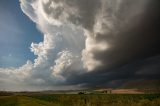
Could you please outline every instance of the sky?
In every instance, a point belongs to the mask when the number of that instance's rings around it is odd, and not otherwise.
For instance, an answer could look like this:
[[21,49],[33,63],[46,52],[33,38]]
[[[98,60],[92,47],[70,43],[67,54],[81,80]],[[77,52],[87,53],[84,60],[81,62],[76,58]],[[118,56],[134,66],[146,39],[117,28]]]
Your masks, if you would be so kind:
[[18,0],[13,0],[15,1],[9,0],[1,0],[0,3],[0,44],[1,53],[0,51],[0,67],[6,68],[7,67],[18,67],[24,64],[25,64],[28,59],[32,61],[37,57],[32,53],[31,53],[29,48],[31,43],[34,42],[39,42],[43,40],[43,37],[41,33],[36,29],[36,25],[21,11],[20,5]]
[[15,0],[1,0],[0,3],[0,89],[3,90],[21,91],[30,90],[59,90],[93,88],[122,87],[133,82],[150,81],[160,81],[160,2],[157,0],[139,0],[137,1],[129,0],[84,0]]

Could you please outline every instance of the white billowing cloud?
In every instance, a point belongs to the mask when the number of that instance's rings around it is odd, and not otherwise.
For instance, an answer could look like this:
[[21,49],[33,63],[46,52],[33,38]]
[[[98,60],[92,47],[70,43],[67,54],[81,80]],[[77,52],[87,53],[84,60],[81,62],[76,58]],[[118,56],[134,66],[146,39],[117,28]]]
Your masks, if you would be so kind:
[[35,4],[36,0],[20,0],[21,6],[20,4],[22,11],[23,9],[23,11],[32,21],[36,22],[37,21],[36,18],[37,18],[36,14],[34,10],[36,8],[32,8],[34,7],[32,6],[34,2]]
[[24,90],[24,87],[23,86],[27,84],[24,84],[24,83],[26,79],[26,78],[30,76],[30,72],[32,71],[33,67],[33,63],[30,61],[26,61],[28,62],[24,65],[18,68],[0,68],[0,89],[3,90]]
[[56,76],[60,76],[61,78],[61,74],[64,72],[62,71],[65,71],[67,67],[71,65],[73,62],[73,58],[74,58],[72,54],[70,53],[72,52],[67,51],[63,51],[59,53],[58,52],[58,57],[55,61],[55,66],[52,68],[53,70],[52,74]]
[[25,77],[29,76],[29,72],[32,70],[33,66],[32,62],[30,61],[26,61],[28,62],[24,65],[18,68],[19,69],[13,68],[7,68],[9,69],[5,68],[7,69],[0,68],[1,78],[5,78],[7,76],[15,78],[19,80],[23,80]]
[[[103,8],[107,5],[102,6],[100,9],[97,7],[100,7],[101,1],[92,0],[88,0],[88,5],[86,5],[86,3],[84,0],[80,1],[77,0],[73,1],[68,1],[62,0],[58,1],[54,0],[45,1],[45,3],[43,0],[38,2],[35,11],[39,11],[34,13],[38,14],[42,14],[36,16],[40,16],[40,20],[42,20],[42,16],[44,19],[46,24],[47,22],[49,25],[53,25],[59,27],[64,26],[62,27],[66,27],[66,30],[69,27],[76,27],[83,30],[84,34],[83,32],[81,36],[85,36],[86,38],[85,45],[86,49],[83,50],[83,54],[81,50],[79,55],[82,55],[83,57],[81,60],[83,61],[84,67],[85,68],[89,71],[93,70],[96,67],[102,64],[101,63],[101,62],[95,59],[94,60],[94,55],[93,51],[103,51],[107,49],[109,45],[108,45],[106,41],[100,42],[96,41],[96,37],[99,30],[102,32],[102,28],[98,30],[98,28],[102,27],[102,24],[104,24],[103,20],[104,16],[101,15],[104,14],[105,9],[104,11]],[[42,32],[49,32],[51,31],[46,31],[46,27],[44,24],[39,26]],[[70,31],[69,35],[64,36],[64,37],[68,38],[72,38],[68,36],[72,33]],[[111,26],[112,22],[110,22],[110,24],[108,20],[108,26]],[[79,41],[79,39],[77,38],[72,40],[74,41]],[[72,37],[77,35],[77,33],[75,33]],[[43,22],[38,22],[38,24],[41,24]],[[78,42],[74,44],[81,44]],[[33,6],[37,4],[32,5]],[[96,23],[96,24],[93,23],[97,22]],[[42,27],[45,26],[45,28]],[[87,6],[89,5],[90,7]],[[94,26],[94,30],[93,28]]]
[[[20,0],[21,9],[32,21],[36,23],[38,29],[44,34],[44,38],[43,42],[38,43],[32,43],[31,46],[31,52],[38,56],[37,57],[34,61],[34,63],[27,62],[26,64],[19,68],[14,68],[0,69],[1,74],[0,75],[3,75],[7,77],[1,77],[1,81],[3,84],[7,84],[13,86],[15,83],[20,84],[28,85],[32,86],[37,85],[37,87],[42,86],[50,87],[65,81],[65,76],[63,73],[69,68],[67,67],[71,67],[73,63],[78,61],[81,62],[81,52],[85,45],[84,44],[85,38],[83,35],[83,31],[81,28],[77,28],[75,27],[71,24],[61,23],[61,21],[65,19],[67,13],[64,12],[63,17],[61,20],[50,17],[47,14],[44,10],[45,6],[43,5],[47,5],[48,2],[49,4],[49,8],[56,8],[60,6],[62,6],[62,4],[58,4],[54,5],[53,2],[48,1],[44,0]],[[84,68],[77,65],[78,69],[78,70],[82,70]],[[54,15],[58,14],[58,11],[62,11],[58,9],[56,14]],[[78,72],[75,66],[74,70]],[[72,75],[72,69],[70,71]],[[32,90],[32,87],[28,88]]]

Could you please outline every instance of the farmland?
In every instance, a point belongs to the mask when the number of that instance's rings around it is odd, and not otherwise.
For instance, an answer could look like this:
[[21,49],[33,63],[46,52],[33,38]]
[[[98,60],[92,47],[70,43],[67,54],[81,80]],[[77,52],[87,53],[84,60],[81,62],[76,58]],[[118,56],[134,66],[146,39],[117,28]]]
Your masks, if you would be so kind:
[[160,94],[43,94],[40,93],[36,94],[16,94],[4,96],[0,96],[0,106],[160,106]]

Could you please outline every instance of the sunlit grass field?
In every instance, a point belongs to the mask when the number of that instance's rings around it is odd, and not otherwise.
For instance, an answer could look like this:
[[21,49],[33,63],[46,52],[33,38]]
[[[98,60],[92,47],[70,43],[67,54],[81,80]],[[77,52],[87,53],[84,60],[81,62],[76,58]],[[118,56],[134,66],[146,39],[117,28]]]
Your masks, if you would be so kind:
[[160,94],[80,94],[40,94],[31,94],[29,95],[20,95],[2,96],[0,98],[0,106],[160,106]]

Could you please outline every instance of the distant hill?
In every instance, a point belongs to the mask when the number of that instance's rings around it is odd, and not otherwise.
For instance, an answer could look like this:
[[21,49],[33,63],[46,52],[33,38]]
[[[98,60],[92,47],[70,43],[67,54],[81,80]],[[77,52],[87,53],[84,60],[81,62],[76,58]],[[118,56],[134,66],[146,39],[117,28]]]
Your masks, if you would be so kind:
[[160,88],[160,80],[142,80],[140,81],[135,81],[129,82],[123,85],[122,88]]
[[135,81],[129,82],[122,86],[121,88],[130,89],[139,89],[140,92],[149,93],[160,93],[160,80],[142,80],[140,81]]

